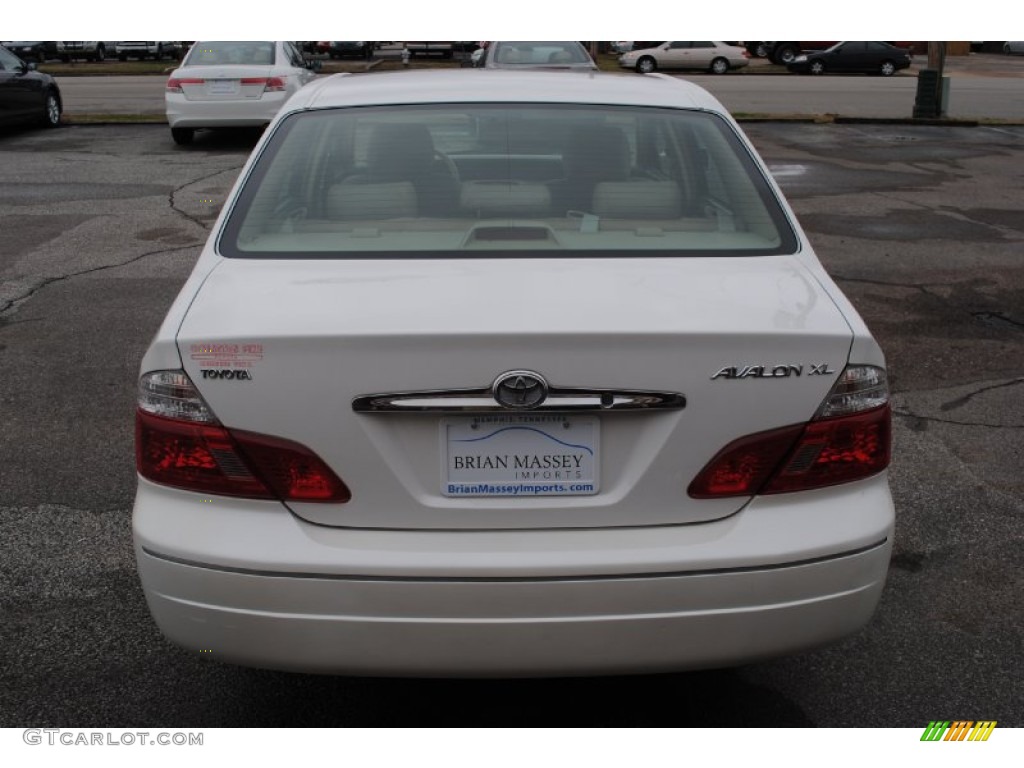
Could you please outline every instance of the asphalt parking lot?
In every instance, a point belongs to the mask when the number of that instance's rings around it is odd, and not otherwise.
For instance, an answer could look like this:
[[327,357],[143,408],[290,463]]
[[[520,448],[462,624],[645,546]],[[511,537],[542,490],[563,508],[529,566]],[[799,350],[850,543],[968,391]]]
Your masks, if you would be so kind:
[[191,267],[221,204],[256,138],[250,133],[199,136],[193,147],[175,148],[166,126],[87,126],[0,134],[0,522],[4,552],[0,566],[0,727],[116,726],[823,726],[922,727],[934,719],[998,720],[1000,726],[1024,726],[1024,473],[1024,222],[1021,217],[1024,128],[765,124],[745,127],[783,186],[826,267],[860,311],[887,354],[895,399],[895,456],[890,475],[898,512],[896,547],[882,606],[866,630],[836,646],[738,669],[643,677],[518,681],[439,681],[329,678],[239,668],[198,657],[164,641],[150,619],[134,572],[130,520],[134,483],[132,419],[139,359]]
[[[804,76],[785,72],[785,68],[755,58],[748,67],[723,76],[697,72],[675,73],[706,88],[734,114],[817,117],[829,115],[858,118],[908,118],[912,114],[917,84],[916,75],[927,59],[917,55],[913,68],[889,78],[856,75]],[[993,54],[948,57],[945,70],[950,79],[950,95],[947,110],[949,118],[968,120],[993,119],[1018,123],[1024,121],[1024,101],[1020,97],[1020,83],[1024,73],[1024,57]],[[66,66],[57,77],[64,99],[66,121],[141,119],[163,121],[165,113],[164,94],[167,75],[108,74],[93,76],[71,76]],[[369,64],[361,61],[328,62],[328,70],[367,71],[378,72],[397,68],[395,47],[377,53],[378,58]],[[441,66],[458,67],[433,58],[413,60],[411,70]],[[625,77],[640,77],[629,71],[612,64],[612,69]],[[116,65],[108,68],[118,73]]]

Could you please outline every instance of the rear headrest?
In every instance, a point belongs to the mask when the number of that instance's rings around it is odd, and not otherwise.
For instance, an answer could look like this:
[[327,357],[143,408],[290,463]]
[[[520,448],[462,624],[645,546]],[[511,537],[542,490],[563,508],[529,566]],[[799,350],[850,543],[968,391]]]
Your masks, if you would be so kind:
[[498,60],[499,63],[516,64],[522,63],[524,59],[522,52],[518,49],[513,47],[507,47],[503,46],[500,50],[500,57]]
[[678,218],[682,211],[682,197],[678,184],[671,181],[631,181],[627,182],[599,182],[594,189],[592,212],[598,216],[628,219],[661,219]]
[[328,218],[344,220],[373,220],[417,217],[418,213],[418,202],[414,185],[410,182],[394,182],[377,184],[345,183],[333,185],[328,191],[326,204]]
[[570,131],[568,138],[569,142],[563,152],[563,160],[567,179],[583,179],[617,181],[628,179],[631,171],[631,160],[629,144],[625,134],[622,130],[613,126],[599,125],[585,125]]
[[421,179],[431,174],[435,157],[435,150],[431,134],[424,124],[382,124],[374,127],[368,143],[367,172],[370,182],[385,182]]

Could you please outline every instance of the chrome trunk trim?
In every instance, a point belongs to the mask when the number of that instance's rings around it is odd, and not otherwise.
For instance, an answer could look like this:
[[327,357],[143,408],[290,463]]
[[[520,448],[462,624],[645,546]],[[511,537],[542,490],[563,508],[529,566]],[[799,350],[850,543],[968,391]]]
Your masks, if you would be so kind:
[[490,388],[458,389],[376,394],[360,396],[353,400],[352,409],[359,413],[484,413],[577,412],[584,411],[607,412],[664,410],[678,410],[685,407],[686,399],[681,393],[595,388],[561,388],[551,387],[547,397],[539,406],[526,410],[506,408],[496,401]]

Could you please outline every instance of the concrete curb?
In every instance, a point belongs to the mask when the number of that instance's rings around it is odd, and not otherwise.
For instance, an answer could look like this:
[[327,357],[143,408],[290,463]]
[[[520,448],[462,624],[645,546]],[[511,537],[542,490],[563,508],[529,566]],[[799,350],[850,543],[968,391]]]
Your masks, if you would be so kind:
[[[982,124],[979,120],[955,118],[868,118],[835,116],[833,122],[840,124],[888,124],[959,127],[977,127]],[[1023,120],[1022,122],[1014,124],[1024,124]],[[998,123],[1004,126],[1005,123]]]

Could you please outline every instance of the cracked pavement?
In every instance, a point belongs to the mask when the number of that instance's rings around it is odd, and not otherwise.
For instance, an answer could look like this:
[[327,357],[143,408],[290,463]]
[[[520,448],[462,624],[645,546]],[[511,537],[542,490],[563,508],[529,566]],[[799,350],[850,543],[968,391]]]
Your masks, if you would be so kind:
[[532,681],[425,681],[336,679],[244,669],[198,659],[163,640],[150,620],[135,574],[129,521],[133,493],[132,416],[139,359],[192,265],[224,198],[253,144],[253,135],[201,136],[193,147],[176,148],[164,126],[80,127],[0,135],[0,564],[0,726],[274,726],[301,725],[389,726],[924,726],[929,719],[995,719],[1003,727],[1024,723],[1024,458],[1024,128],[758,124],[744,127],[773,169],[823,261],[886,350],[894,395],[894,459],[890,475],[897,506],[897,540],[890,576],[879,611],[867,629],[838,645],[736,670],[626,678]]

